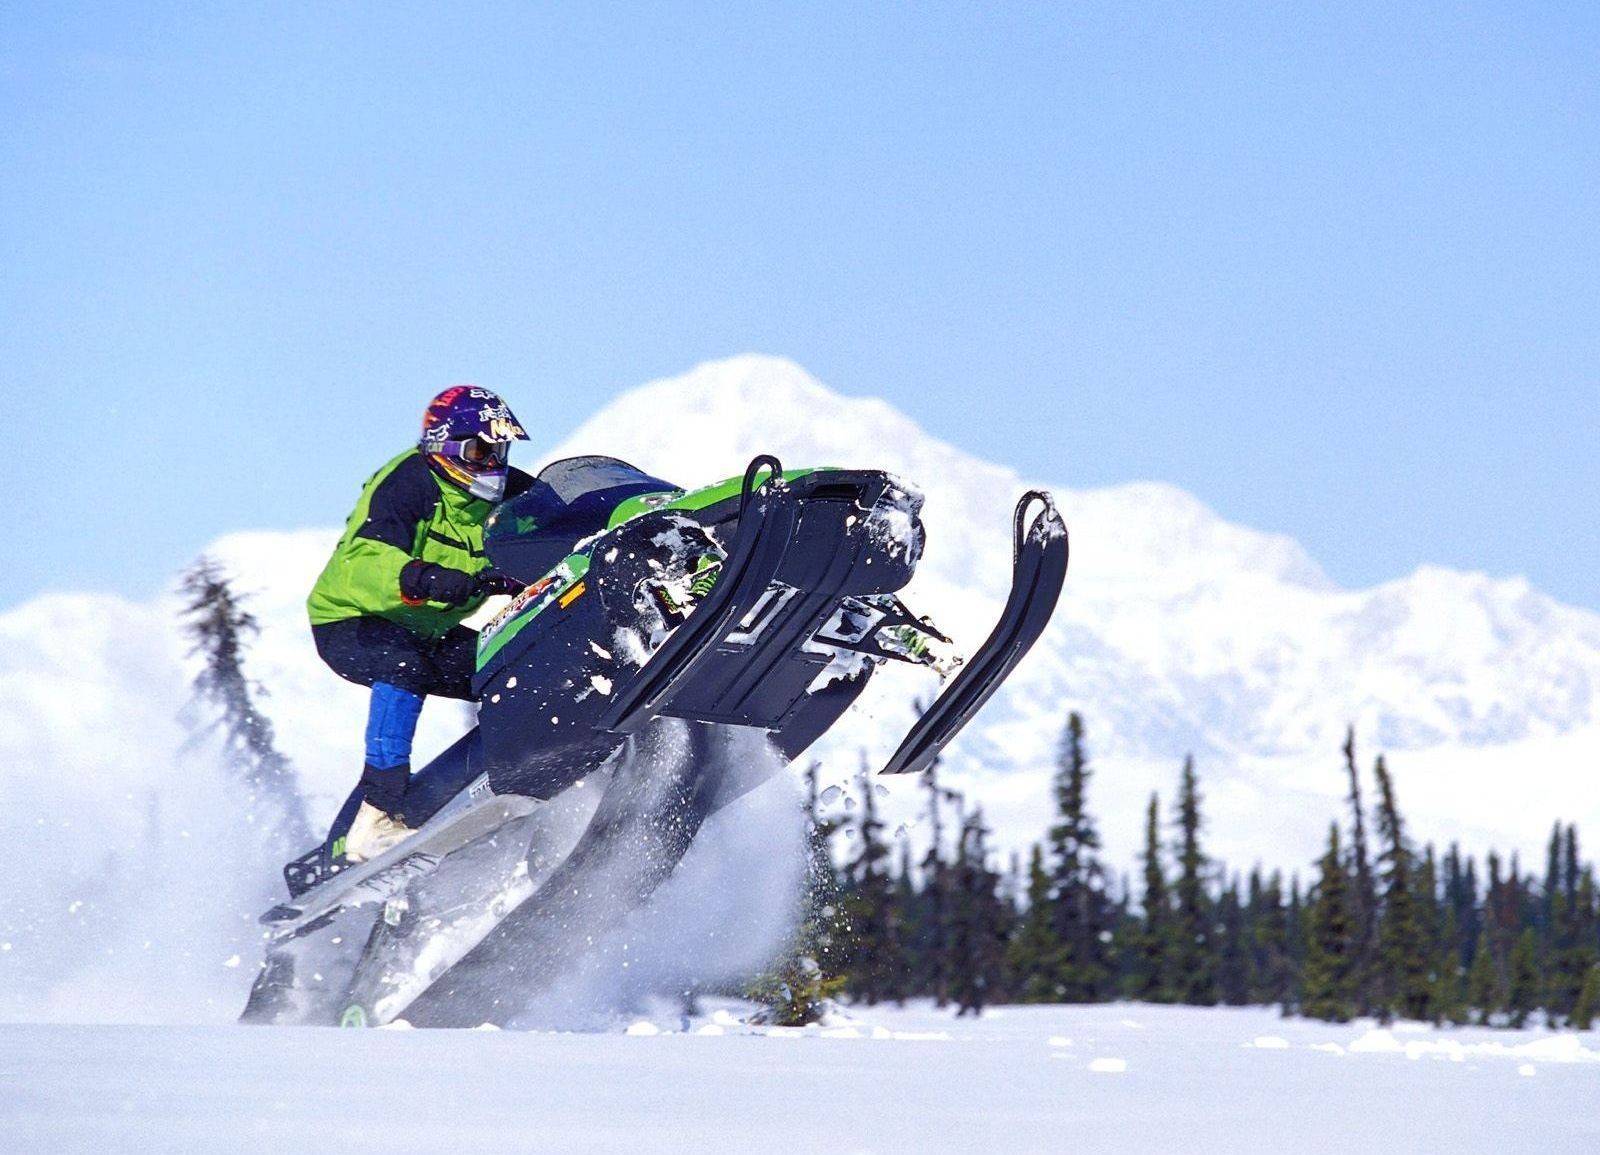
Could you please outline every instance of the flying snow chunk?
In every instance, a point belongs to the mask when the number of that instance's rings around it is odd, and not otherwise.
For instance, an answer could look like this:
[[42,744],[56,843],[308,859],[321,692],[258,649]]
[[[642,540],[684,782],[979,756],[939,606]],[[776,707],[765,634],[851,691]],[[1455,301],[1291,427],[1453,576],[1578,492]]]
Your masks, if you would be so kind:
[[629,1036],[646,1037],[656,1036],[661,1033],[660,1028],[648,1021],[641,1020],[630,1025],[624,1033]]
[[1128,1068],[1127,1060],[1120,1058],[1109,1057],[1093,1059],[1088,1066],[1089,1071],[1099,1073],[1125,1073]]
[[1250,1045],[1257,1049],[1280,1050],[1289,1049],[1290,1045],[1286,1039],[1275,1036],[1257,1036]]

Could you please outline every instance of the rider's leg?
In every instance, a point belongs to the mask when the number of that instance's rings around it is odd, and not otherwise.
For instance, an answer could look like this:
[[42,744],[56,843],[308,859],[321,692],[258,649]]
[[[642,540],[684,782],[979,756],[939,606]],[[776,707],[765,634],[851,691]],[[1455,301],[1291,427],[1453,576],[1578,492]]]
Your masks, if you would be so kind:
[[360,782],[337,816],[329,833],[330,859],[344,855],[354,861],[373,856],[410,832],[396,814],[402,812],[413,736],[424,696],[439,689],[454,690],[454,685],[437,686],[441,680],[432,660],[433,642],[384,619],[366,616],[312,628],[319,653],[334,671],[346,679],[372,688],[365,738],[365,760]]

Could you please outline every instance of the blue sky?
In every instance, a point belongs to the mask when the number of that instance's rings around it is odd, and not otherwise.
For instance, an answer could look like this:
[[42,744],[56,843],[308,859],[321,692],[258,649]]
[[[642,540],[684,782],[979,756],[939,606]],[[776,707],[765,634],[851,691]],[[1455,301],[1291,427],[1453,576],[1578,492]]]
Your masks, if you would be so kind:
[[79,4],[40,1],[0,6],[0,387],[15,436],[0,468],[14,510],[0,609],[52,588],[154,590],[220,531],[338,523],[362,477],[414,434],[420,404],[443,384],[473,379],[502,389],[551,442],[620,390],[711,358],[752,350],[789,355],[843,393],[880,393],[938,435],[1036,476],[1076,487],[1152,477],[1186,486],[1234,521],[1295,535],[1339,582],[1370,585],[1428,562],[1528,577],[1555,596],[1600,610],[1600,8],[1570,4],[1106,5]]

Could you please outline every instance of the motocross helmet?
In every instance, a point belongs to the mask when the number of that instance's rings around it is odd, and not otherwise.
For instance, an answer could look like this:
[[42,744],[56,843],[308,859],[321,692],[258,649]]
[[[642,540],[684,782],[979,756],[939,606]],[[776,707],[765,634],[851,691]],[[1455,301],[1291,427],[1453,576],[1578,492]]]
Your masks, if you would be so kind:
[[504,496],[508,475],[508,454],[511,441],[529,438],[499,394],[474,385],[457,385],[443,391],[430,402],[424,416],[419,447],[436,473],[480,499],[497,502]]

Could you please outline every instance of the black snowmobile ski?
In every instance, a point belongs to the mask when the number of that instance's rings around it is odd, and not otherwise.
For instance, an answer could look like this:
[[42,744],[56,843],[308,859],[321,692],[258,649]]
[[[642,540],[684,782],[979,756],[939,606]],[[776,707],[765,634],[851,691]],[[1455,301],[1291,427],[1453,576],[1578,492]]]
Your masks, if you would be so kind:
[[[919,773],[928,768],[943,749],[989,699],[1041,635],[1055,608],[1068,569],[1069,541],[1067,530],[1049,494],[1032,490],[1021,498],[1014,513],[1014,565],[1011,591],[1001,617],[988,638],[912,728],[881,772],[887,774]],[[1030,525],[1026,522],[1027,512],[1036,501],[1044,506]]]

